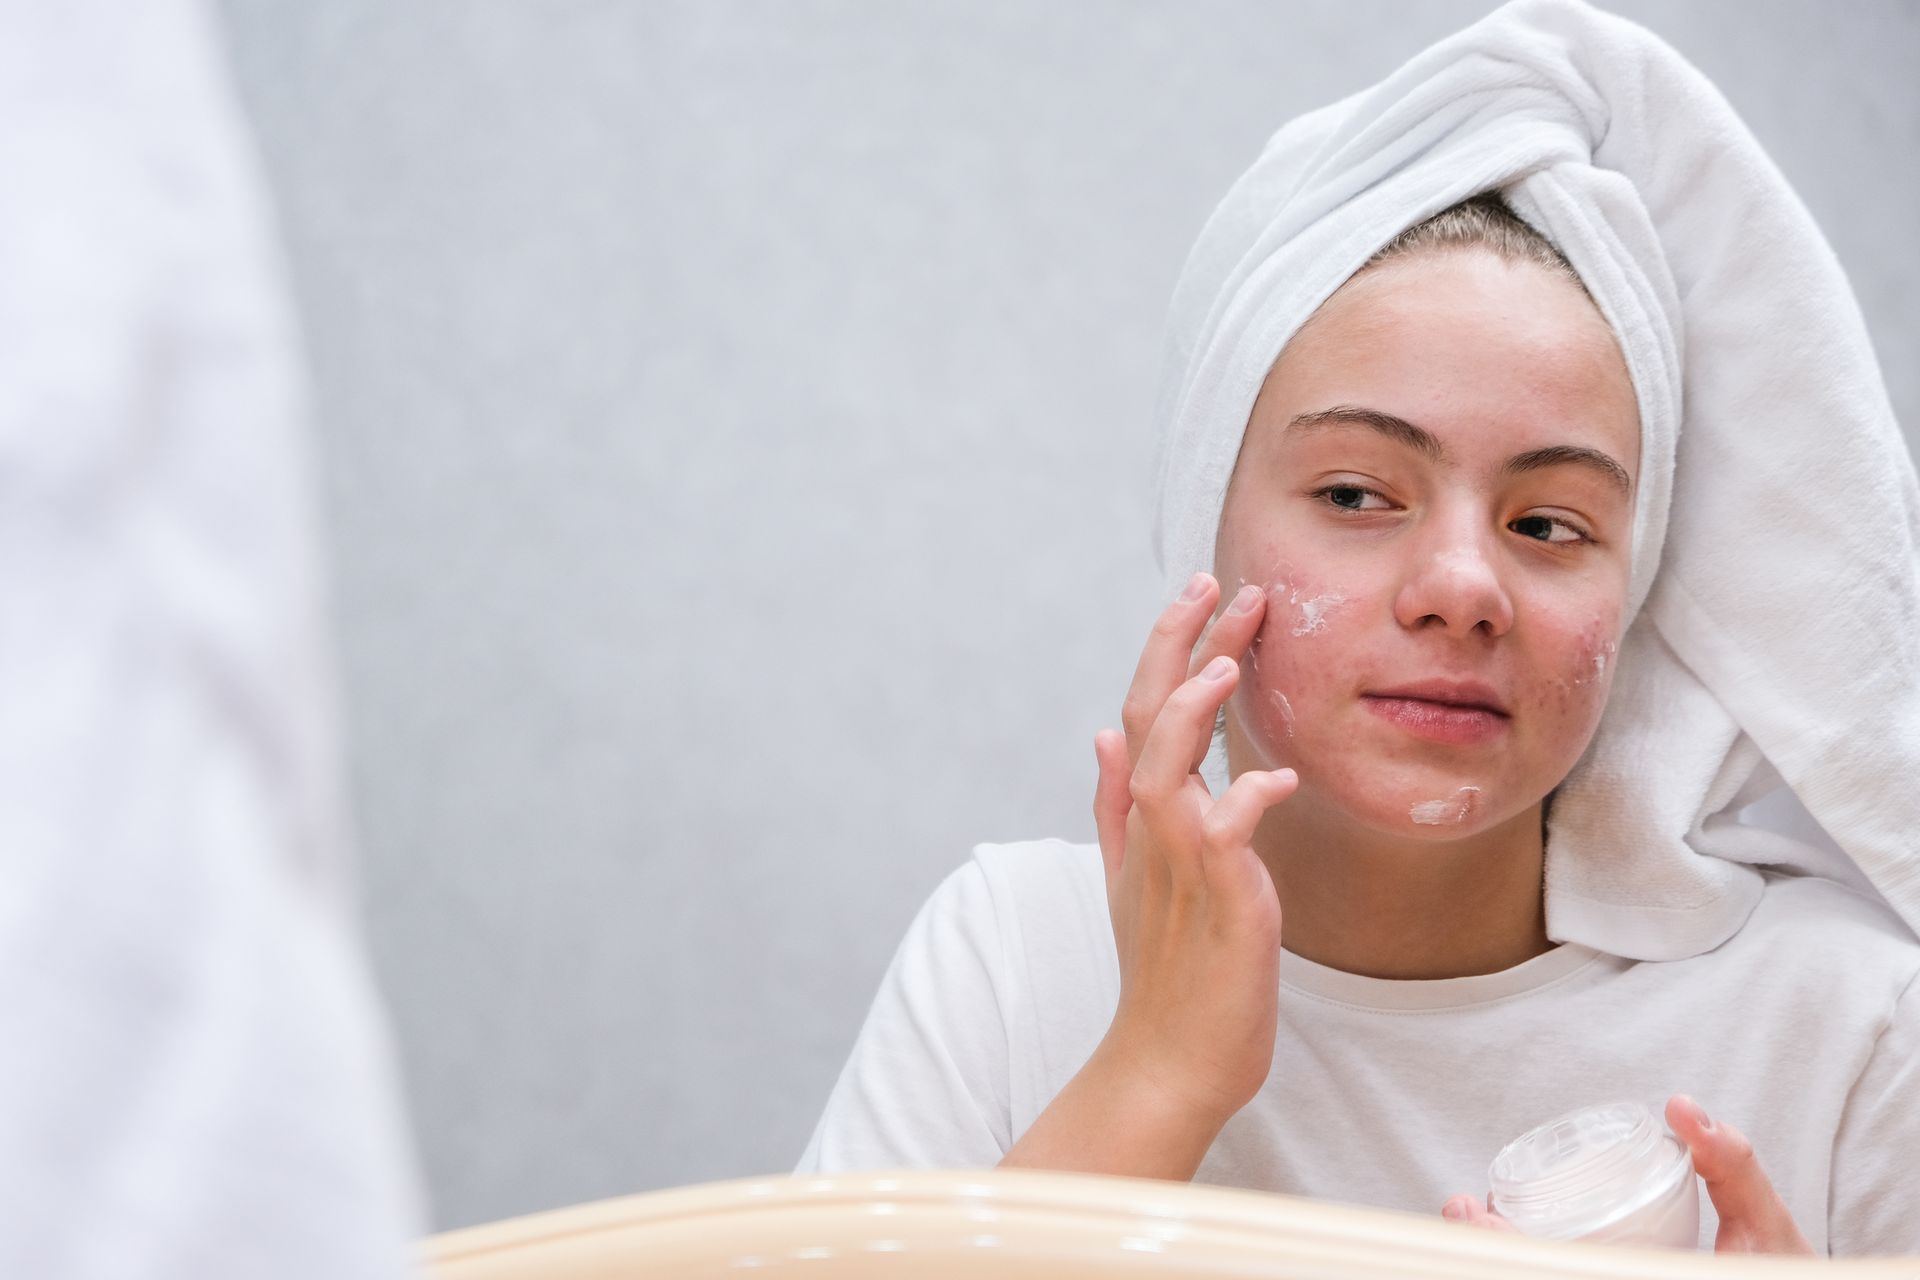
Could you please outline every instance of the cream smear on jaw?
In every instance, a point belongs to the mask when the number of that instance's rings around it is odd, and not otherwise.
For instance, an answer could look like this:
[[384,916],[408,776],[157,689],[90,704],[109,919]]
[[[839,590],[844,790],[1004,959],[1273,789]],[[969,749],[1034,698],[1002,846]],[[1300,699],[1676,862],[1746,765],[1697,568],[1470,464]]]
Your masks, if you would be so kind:
[[1474,797],[1480,793],[1480,788],[1473,786],[1462,786],[1451,797],[1415,803],[1410,809],[1409,816],[1413,822],[1431,825],[1463,822],[1474,805]]

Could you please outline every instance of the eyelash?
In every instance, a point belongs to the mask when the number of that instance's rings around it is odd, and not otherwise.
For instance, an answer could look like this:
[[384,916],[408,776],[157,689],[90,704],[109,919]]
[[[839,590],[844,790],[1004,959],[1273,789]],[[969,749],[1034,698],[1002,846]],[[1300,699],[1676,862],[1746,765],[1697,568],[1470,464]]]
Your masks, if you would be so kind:
[[[1366,514],[1355,509],[1332,503],[1327,495],[1338,492],[1357,492],[1385,499],[1385,495],[1367,486],[1352,484],[1334,484],[1313,491],[1311,496],[1324,502],[1335,510],[1351,514]],[[1529,539],[1550,546],[1590,544],[1595,541],[1588,532],[1572,522],[1559,517],[1535,516],[1521,519],[1540,519],[1564,526],[1576,535],[1575,539],[1556,541],[1549,539]]]

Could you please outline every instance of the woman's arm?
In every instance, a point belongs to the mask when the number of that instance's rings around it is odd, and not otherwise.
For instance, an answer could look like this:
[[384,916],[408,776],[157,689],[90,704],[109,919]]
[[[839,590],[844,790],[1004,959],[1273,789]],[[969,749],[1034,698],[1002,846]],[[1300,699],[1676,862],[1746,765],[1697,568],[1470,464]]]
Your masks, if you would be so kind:
[[1149,1074],[1124,1060],[1125,1050],[1103,1042],[1083,1069],[1072,1078],[1001,1161],[1001,1167],[1099,1173],[1186,1181],[1192,1178],[1227,1118],[1208,1114],[1156,1084]]

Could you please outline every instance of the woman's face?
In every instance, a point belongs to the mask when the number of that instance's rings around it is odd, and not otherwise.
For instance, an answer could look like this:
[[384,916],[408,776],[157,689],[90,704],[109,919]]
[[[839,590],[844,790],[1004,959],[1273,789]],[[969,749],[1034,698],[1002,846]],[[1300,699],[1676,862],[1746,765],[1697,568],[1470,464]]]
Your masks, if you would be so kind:
[[[1268,610],[1227,711],[1235,767],[1297,768],[1303,799],[1381,831],[1456,840],[1528,811],[1567,775],[1596,729],[1611,681],[1630,569],[1630,534],[1640,446],[1636,401],[1624,360],[1604,319],[1576,285],[1533,264],[1511,264],[1472,248],[1392,259],[1348,281],[1294,337],[1263,383],[1224,505],[1214,566],[1228,598],[1246,581],[1265,588]],[[1491,712],[1442,703],[1492,703]]]

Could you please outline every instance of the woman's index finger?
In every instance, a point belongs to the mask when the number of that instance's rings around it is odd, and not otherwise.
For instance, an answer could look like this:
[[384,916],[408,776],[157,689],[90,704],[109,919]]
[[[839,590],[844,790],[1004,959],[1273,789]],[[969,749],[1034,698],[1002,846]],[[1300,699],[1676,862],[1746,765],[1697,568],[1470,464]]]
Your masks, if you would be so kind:
[[1171,693],[1186,680],[1193,648],[1210,618],[1219,586],[1209,573],[1196,573],[1178,598],[1168,604],[1156,620],[1143,649],[1122,708],[1122,721],[1130,764],[1137,764],[1149,731]]
[[1266,595],[1256,584],[1243,584],[1228,605],[1227,610],[1214,620],[1191,655],[1187,671],[1188,678],[1198,674],[1214,657],[1224,654],[1238,661],[1247,655],[1263,620]]

